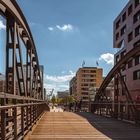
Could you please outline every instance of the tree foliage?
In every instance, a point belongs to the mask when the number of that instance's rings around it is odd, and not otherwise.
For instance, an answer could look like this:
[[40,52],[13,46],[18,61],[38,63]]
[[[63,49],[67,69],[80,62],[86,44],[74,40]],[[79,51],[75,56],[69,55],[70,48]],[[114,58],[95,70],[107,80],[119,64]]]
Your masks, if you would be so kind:
[[62,104],[66,104],[67,105],[75,102],[75,100],[73,96],[67,96],[63,98],[59,98],[57,99],[58,103]]
[[54,96],[56,95],[53,95],[51,101],[54,105],[57,101],[56,97]]

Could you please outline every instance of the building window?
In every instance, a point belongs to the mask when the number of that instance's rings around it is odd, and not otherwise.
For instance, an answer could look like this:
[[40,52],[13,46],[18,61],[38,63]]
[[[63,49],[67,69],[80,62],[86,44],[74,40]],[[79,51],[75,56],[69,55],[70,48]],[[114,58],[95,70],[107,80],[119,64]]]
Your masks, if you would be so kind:
[[83,74],[82,77],[85,77],[85,74]]
[[116,42],[118,40],[119,36],[119,31],[116,35]]
[[138,56],[136,56],[135,61],[135,65],[136,65],[140,64],[140,55]]
[[140,0],[135,0],[135,7],[136,7],[140,4]]
[[134,43],[134,48],[140,46],[140,40],[138,40],[138,41]]
[[140,79],[140,70],[136,70],[138,71],[134,71],[133,74],[133,80],[137,80]]
[[92,82],[96,82],[96,79],[92,79]]
[[124,22],[126,19],[126,11],[122,16],[122,21]]
[[123,75],[122,78],[124,81],[125,83],[126,81],[126,75]]
[[96,77],[96,75],[84,74],[83,73],[82,77],[91,78],[92,77]]
[[96,84],[90,84],[91,87],[96,87]]
[[125,71],[126,69],[126,65],[125,65],[121,68],[121,72]]
[[82,72],[86,73],[90,73],[90,70],[82,70]]
[[91,77],[96,77],[96,75],[91,75]]
[[88,86],[88,84],[81,84],[81,86]]
[[121,30],[121,35],[123,35],[126,31],[126,24]]
[[139,35],[140,33],[140,24],[135,30],[135,37]]
[[140,20],[140,10],[134,15],[133,20],[134,24],[135,23]]
[[133,65],[133,60],[130,60],[128,63],[128,68],[131,68]]
[[89,98],[87,97],[83,97],[84,100],[87,100]]
[[88,95],[88,92],[83,92],[80,94],[84,95]]
[[128,42],[130,42],[133,38],[133,32],[132,32],[128,34]]
[[116,56],[116,63],[119,62],[120,58],[119,60],[119,56],[120,55]]
[[82,79],[82,82],[96,82],[96,79]]
[[90,89],[86,88],[81,88],[81,90],[88,91]]
[[124,44],[125,46],[124,41],[125,40],[122,40],[118,43],[117,48],[124,48]]
[[91,70],[91,73],[96,73],[96,70]]
[[132,12],[133,8],[131,4],[128,9],[128,17]]
[[121,51],[121,58],[123,58],[125,56],[126,52],[127,51],[123,51],[122,53]]
[[120,25],[121,20],[119,19],[117,23],[116,24],[116,29],[118,29]]

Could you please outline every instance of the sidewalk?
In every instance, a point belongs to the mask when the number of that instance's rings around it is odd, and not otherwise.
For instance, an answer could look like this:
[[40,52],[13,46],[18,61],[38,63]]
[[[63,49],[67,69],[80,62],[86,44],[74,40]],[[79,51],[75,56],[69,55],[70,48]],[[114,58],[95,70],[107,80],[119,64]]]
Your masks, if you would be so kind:
[[63,112],[63,109],[60,107],[53,107],[55,108],[50,107],[50,112]]
[[[84,118],[74,113],[68,112],[56,112],[58,113],[52,112],[46,112],[42,117],[38,123],[38,124],[29,137],[28,140],[109,140],[111,139],[107,136],[103,134],[95,128]],[[57,111],[57,108],[53,110]]]

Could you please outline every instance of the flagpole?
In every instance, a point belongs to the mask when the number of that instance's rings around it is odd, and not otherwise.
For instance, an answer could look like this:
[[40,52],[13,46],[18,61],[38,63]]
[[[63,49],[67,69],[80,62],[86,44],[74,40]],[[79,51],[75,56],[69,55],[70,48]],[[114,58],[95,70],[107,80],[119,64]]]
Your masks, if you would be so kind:
[[85,61],[83,59],[82,68],[85,66]]
[[99,64],[98,61],[96,61],[96,65],[98,68]]

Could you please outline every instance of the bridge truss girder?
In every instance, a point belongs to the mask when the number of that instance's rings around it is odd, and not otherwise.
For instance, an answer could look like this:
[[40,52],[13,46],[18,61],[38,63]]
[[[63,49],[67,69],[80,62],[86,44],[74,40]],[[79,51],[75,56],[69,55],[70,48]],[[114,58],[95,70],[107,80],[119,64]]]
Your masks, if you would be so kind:
[[[134,102],[132,98],[128,88],[122,76],[121,70],[130,60],[134,58],[138,55],[140,54],[140,46],[138,46],[134,48],[123,57],[112,69],[108,74],[104,80],[97,93],[95,97],[95,100],[92,105],[92,112],[98,112],[98,114],[102,114],[102,109],[106,110],[105,111],[105,114],[119,118],[118,117],[118,104],[119,106],[118,97],[118,90],[117,92],[114,88],[114,102],[111,102],[109,101],[105,92],[106,89],[113,78],[115,79],[117,78],[120,82],[121,88],[124,94],[125,94],[126,100],[126,104],[121,104],[122,106],[125,105],[129,106],[132,115],[135,122],[137,122],[139,119],[139,111],[136,106],[137,106]],[[114,110],[112,110],[113,104],[114,106]]]
[[[6,20],[6,92],[12,94],[17,95],[16,91],[17,85],[18,84],[19,91],[18,95],[22,96],[35,98],[38,99],[42,99],[43,97],[42,93],[43,93],[42,79],[39,65],[38,58],[35,45],[34,42],[30,29],[24,16],[22,12],[16,2],[17,1],[7,0],[2,0],[0,3],[0,8],[1,14]],[[26,50],[26,54],[24,54],[26,57],[26,63],[23,63],[22,52],[21,45],[21,41],[22,41],[24,45]],[[11,54],[13,56],[10,56],[10,52]]]
[[[41,72],[36,49],[32,34],[28,24],[20,8],[15,0],[0,0],[0,15],[4,17],[6,21],[6,44],[5,48],[6,54],[6,63],[5,82],[6,88],[4,92],[0,92],[0,105],[1,103],[0,110],[0,139],[5,140],[11,139],[15,140],[19,139],[23,139],[27,132],[31,130],[32,127],[43,113],[44,111],[49,109],[46,103],[43,98],[43,75]],[[23,46],[25,51],[23,51]],[[17,90],[18,87],[18,92]]]

